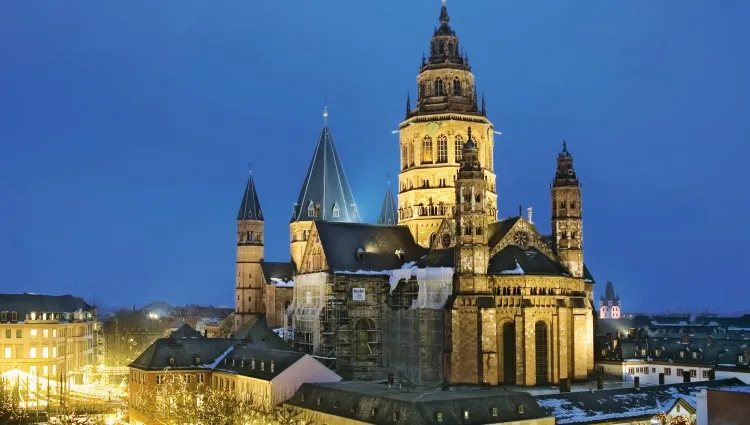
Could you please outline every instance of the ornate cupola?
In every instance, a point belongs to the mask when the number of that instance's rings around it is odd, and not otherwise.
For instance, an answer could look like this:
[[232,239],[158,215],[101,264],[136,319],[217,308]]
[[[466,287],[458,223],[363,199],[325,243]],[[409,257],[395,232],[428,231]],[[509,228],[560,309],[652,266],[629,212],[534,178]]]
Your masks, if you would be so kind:
[[430,43],[430,52],[427,58],[423,56],[418,79],[419,88],[417,108],[406,116],[431,114],[445,112],[467,113],[481,115],[481,111],[478,106],[478,99],[474,84],[474,80],[468,61],[468,56],[464,54],[459,45],[459,40],[455,31],[449,26],[450,20],[446,3],[443,2],[439,18],[440,26],[435,29]]

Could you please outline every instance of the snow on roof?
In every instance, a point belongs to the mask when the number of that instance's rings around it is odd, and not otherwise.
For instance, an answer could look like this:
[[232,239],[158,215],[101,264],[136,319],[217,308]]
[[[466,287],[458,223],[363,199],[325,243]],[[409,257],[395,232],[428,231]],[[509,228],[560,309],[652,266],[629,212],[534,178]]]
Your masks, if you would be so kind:
[[750,394],[750,386],[738,386],[736,387],[732,387],[720,388],[716,390],[731,392],[746,393]]
[[272,278],[270,279],[273,285],[277,287],[294,287],[294,281],[292,280],[285,280],[277,278]]
[[210,364],[205,364],[198,367],[212,369],[216,368],[219,364],[229,353],[233,351],[234,347],[235,346],[230,346],[226,351],[216,358],[214,362]]
[[500,274],[509,275],[524,275],[525,273],[523,269],[519,264],[517,260],[515,260],[516,267],[512,270],[504,270],[500,272]]

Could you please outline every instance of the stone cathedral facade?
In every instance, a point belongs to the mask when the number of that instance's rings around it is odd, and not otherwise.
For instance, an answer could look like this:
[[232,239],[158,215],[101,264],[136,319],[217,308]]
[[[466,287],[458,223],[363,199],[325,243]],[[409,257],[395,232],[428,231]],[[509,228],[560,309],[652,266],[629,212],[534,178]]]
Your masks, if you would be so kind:
[[528,386],[584,379],[593,371],[593,279],[583,261],[583,225],[581,187],[565,142],[553,168],[550,201],[552,209],[549,232],[542,231],[532,220],[531,214],[499,219],[493,154],[495,133],[483,99],[478,97],[470,64],[451,25],[447,7],[443,4],[428,56],[422,58],[414,107],[407,96],[405,119],[399,127],[400,170],[396,202],[389,184],[377,224],[363,224],[328,124],[322,128],[290,219],[290,262],[266,262],[263,250],[263,216],[253,176],[248,179],[237,220],[237,269],[235,330],[251,325],[261,315],[273,326],[280,327],[296,350],[313,354],[346,379],[380,380],[389,377],[410,385],[515,384]]

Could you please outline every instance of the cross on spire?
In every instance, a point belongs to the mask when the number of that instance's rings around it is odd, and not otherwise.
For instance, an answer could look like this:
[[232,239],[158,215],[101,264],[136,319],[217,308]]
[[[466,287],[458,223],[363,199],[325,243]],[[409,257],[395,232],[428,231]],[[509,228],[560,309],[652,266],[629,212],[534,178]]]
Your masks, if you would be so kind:
[[327,125],[327,118],[329,114],[328,115],[327,104],[327,97],[324,97],[324,110],[323,114],[324,120],[324,125]]

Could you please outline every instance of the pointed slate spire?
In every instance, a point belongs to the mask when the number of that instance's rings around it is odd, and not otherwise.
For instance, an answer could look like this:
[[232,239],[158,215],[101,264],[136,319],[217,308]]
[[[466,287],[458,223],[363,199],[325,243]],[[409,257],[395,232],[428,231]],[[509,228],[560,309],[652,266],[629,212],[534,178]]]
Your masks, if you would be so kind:
[[250,173],[243,196],[239,210],[237,220],[256,220],[261,221],[263,220],[263,216],[252,174]]
[[406,106],[406,110],[405,119],[407,119],[410,117],[411,113],[410,99],[410,95],[411,94],[407,93]]
[[[291,221],[304,221],[321,220],[337,222],[353,222],[358,224],[361,220],[350,187],[346,178],[342,164],[336,151],[330,130],[326,123],[322,130],[294,209]],[[328,117],[327,107],[324,117]]]
[[485,98],[484,94],[482,94],[482,98],[481,109],[482,116],[485,116],[485,118],[487,114],[486,111],[486,107]]
[[398,220],[396,211],[397,209],[395,200],[391,188],[389,181],[387,188],[384,200],[382,206],[380,215],[377,221],[377,224],[386,225],[396,225]]
[[579,180],[577,179],[573,164],[573,157],[567,149],[567,144],[565,139],[562,144],[563,146],[562,151],[558,154],[557,163],[557,168],[555,178],[553,182],[553,187],[570,186],[580,186]]

